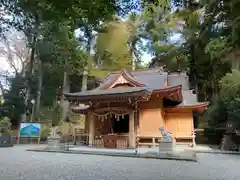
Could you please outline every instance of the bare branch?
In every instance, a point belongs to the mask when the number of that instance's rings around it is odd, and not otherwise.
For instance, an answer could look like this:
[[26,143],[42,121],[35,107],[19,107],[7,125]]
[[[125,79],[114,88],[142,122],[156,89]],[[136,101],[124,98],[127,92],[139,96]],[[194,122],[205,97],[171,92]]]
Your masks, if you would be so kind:
[[1,81],[0,82],[0,89],[3,96],[4,98],[4,88]]
[[29,51],[27,46],[25,37],[23,34],[23,33],[16,31],[8,31],[1,40],[0,45],[0,56],[5,57],[5,58],[10,66],[14,71],[16,73],[22,73],[22,72],[27,64]]

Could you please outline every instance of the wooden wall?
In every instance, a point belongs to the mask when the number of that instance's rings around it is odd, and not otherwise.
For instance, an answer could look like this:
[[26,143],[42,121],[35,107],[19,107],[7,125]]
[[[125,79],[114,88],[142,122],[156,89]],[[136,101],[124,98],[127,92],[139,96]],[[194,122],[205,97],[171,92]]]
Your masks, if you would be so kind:
[[147,102],[143,102],[139,104],[140,111],[139,112],[139,119],[138,136],[161,136],[161,134],[159,130],[160,126],[165,126],[165,122],[162,111],[162,101],[158,99],[153,99]]
[[193,124],[193,117],[191,112],[185,112],[187,113],[180,112],[182,113],[166,113],[165,119],[166,123],[166,129],[172,133],[174,137],[179,136],[191,136],[192,134],[192,130],[194,129]]
[[184,136],[182,137],[191,136],[192,134],[192,130],[194,129],[192,111],[188,110],[184,112],[165,112],[162,107],[162,101],[156,100],[151,100],[151,101],[140,104],[139,105],[140,110],[139,115],[139,119],[138,136],[161,136],[159,129],[160,126],[164,126],[165,129],[173,134],[174,137],[179,136]]

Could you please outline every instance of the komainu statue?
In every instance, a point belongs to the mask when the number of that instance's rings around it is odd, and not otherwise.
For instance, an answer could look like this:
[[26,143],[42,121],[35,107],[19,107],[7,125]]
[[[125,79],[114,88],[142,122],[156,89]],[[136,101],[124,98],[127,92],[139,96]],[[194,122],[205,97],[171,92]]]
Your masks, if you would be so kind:
[[173,142],[173,138],[169,132],[165,131],[163,126],[162,125],[159,129],[161,133],[164,140],[167,140]]

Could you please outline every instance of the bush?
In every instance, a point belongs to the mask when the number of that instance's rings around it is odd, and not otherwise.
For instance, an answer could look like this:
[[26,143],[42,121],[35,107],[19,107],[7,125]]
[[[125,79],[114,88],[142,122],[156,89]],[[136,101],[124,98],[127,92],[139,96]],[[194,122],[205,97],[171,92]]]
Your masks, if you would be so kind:
[[196,135],[196,143],[199,144],[218,145],[221,143],[221,142],[223,135],[225,131],[226,130],[217,129],[205,128],[203,132],[197,132]]
[[47,140],[48,136],[50,136],[51,132],[51,129],[50,128],[46,128],[42,130],[40,135],[40,139],[43,140]]
[[0,133],[3,134],[7,134],[11,133],[11,122],[9,118],[8,117],[4,117],[0,119]]

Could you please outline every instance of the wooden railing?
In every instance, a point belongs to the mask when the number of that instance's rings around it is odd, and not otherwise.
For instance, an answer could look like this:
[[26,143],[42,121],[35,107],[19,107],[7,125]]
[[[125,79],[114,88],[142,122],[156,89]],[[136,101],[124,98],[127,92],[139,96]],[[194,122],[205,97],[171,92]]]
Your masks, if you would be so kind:
[[113,141],[114,140],[112,139],[105,139],[105,143],[104,140],[104,138],[101,138],[97,137],[96,139],[95,137],[94,143],[95,144],[93,144],[95,148],[109,148],[124,149],[128,148],[128,140],[124,139],[117,139],[117,137],[114,141],[115,142],[110,143],[109,141]]
[[[128,148],[128,137],[123,136],[119,135],[98,135],[100,136],[95,136],[93,143],[93,146],[96,148],[109,148],[124,149]],[[75,141],[77,145],[79,141],[80,143],[88,145],[88,133],[77,133],[76,135],[75,133],[74,143]]]
[[123,136],[119,135],[103,135],[102,137],[102,141],[105,149],[106,148],[111,148],[124,149],[128,148],[128,137]]
[[158,136],[137,136],[136,141],[137,147],[154,147],[158,146],[159,142],[159,139],[162,137]]
[[74,129],[74,133],[73,140],[75,145],[78,140],[80,143],[86,144],[88,143],[89,135],[88,133],[84,132],[84,129],[76,128]]
[[[163,138],[160,136],[137,136],[136,141],[137,147],[154,147],[159,146],[159,139]],[[189,135],[191,136],[175,136],[174,138],[174,142],[172,143],[177,144],[193,144],[195,136],[193,135]]]

